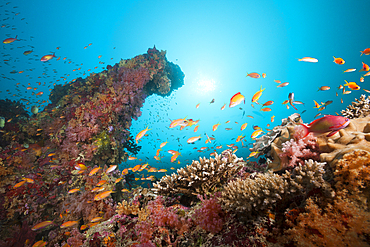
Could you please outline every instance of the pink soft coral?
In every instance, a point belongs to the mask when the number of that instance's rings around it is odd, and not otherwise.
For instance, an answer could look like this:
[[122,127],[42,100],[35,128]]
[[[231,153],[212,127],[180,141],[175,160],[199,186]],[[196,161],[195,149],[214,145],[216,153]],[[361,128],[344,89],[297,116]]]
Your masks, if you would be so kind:
[[311,159],[319,161],[319,154],[320,156],[319,148],[317,142],[317,138],[311,133],[303,138],[297,140],[293,139],[282,144],[283,148],[282,149],[283,153],[279,154],[284,168],[294,167],[300,164],[303,165],[305,160]]
[[198,198],[202,201],[201,208],[197,209],[194,214],[195,222],[196,224],[205,230],[214,234],[215,234],[221,231],[223,227],[225,221],[223,217],[224,213],[217,201],[216,197],[211,198],[209,199],[205,198],[205,200],[202,196],[198,196]]

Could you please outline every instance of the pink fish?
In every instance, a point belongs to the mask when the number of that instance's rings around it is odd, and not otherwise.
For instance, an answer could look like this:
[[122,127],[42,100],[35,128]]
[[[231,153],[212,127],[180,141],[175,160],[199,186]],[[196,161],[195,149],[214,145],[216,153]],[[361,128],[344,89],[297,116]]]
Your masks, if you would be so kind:
[[316,133],[319,134],[323,133],[330,132],[327,136],[328,137],[332,136],[337,133],[340,129],[345,129],[343,128],[347,127],[350,122],[348,118],[340,116],[329,115],[326,115],[326,116],[315,120],[312,122],[307,126],[303,124],[300,125],[303,126],[303,137],[307,136],[310,132]]

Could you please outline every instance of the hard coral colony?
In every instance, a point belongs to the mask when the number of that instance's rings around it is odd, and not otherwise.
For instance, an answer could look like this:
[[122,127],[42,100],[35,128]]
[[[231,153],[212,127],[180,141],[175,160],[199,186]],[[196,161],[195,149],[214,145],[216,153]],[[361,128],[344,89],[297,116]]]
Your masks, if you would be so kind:
[[[368,111],[368,100],[363,96],[341,113],[350,120],[348,126],[338,126],[338,133],[317,135],[302,133],[303,121],[299,114],[293,114],[264,135],[254,138],[255,142],[251,150],[257,156],[265,156],[257,163],[236,156],[233,150],[228,149],[209,158],[204,157],[177,171],[158,180],[152,189],[132,186],[135,177],[128,170],[118,171],[117,166],[124,160],[131,159],[140,149],[136,142],[143,138],[145,133],[135,138],[129,131],[132,120],[141,116],[140,108],[149,94],[168,95],[183,84],[184,75],[178,66],[166,60],[165,51],[159,51],[155,47],[144,54],[120,62],[99,73],[93,73],[85,79],[79,78],[67,86],[54,88],[50,97],[51,103],[42,111],[29,117],[20,103],[6,102],[15,111],[7,114],[20,114],[24,116],[17,121],[6,123],[1,133],[0,200],[0,216],[2,224],[0,246],[33,246],[47,244],[51,246],[265,246],[269,245],[322,246],[329,242],[365,244],[369,242],[370,216],[368,211],[370,162],[370,131]],[[130,169],[135,171],[150,170],[147,164]],[[12,116],[0,113],[8,119]]]

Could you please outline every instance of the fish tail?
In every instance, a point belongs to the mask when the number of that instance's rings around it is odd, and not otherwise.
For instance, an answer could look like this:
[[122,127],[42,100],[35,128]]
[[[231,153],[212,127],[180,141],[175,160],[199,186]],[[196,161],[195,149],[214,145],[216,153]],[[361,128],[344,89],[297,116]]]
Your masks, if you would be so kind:
[[363,55],[363,51],[360,51],[361,53],[360,57],[361,56]]

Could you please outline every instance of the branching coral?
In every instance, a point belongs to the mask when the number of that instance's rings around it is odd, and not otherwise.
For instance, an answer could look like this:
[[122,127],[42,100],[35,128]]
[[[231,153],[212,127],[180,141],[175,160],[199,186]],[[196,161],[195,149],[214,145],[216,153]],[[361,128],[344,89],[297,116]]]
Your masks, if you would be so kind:
[[224,209],[228,211],[232,211],[246,214],[247,217],[255,217],[261,214],[265,214],[269,210],[273,209],[279,201],[286,200],[297,195],[305,195],[313,189],[316,188],[321,188],[327,192],[329,189],[326,185],[322,177],[325,172],[323,168],[326,163],[319,163],[313,160],[305,161],[305,165],[300,165],[294,168],[292,172],[286,171],[282,176],[275,174],[270,170],[268,173],[258,174],[253,178],[249,178],[244,180],[239,179],[229,182],[222,192],[221,198],[219,199]]
[[350,119],[366,117],[367,116],[370,114],[370,96],[366,97],[365,95],[361,95],[360,98],[361,99],[355,99],[355,102],[352,102],[352,105],[349,105],[346,109],[341,111],[341,114],[346,117]]
[[232,152],[232,150],[226,150],[221,154],[209,159],[204,158],[200,158],[200,161],[193,161],[192,164],[178,170],[178,174],[174,174],[163,177],[160,181],[153,185],[154,189],[157,193],[166,195],[171,194],[183,194],[191,196],[201,195],[209,193],[215,190],[217,186],[221,186],[236,174],[242,168],[244,163],[242,158],[237,158]]

